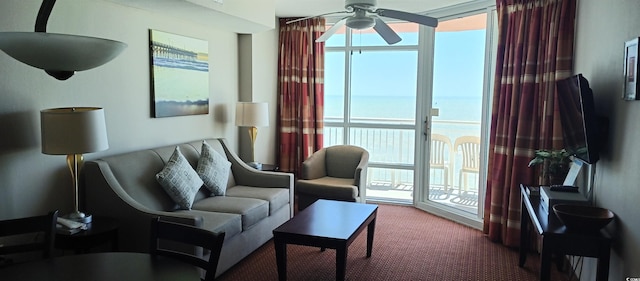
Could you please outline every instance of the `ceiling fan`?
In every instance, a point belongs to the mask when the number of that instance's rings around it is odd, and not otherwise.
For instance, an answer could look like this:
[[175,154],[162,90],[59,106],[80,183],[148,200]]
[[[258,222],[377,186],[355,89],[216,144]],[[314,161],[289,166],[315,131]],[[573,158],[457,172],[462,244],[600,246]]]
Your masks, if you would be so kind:
[[402,20],[416,23],[432,27],[437,27],[438,23],[438,19],[422,15],[395,10],[381,8],[377,8],[377,0],[345,0],[345,11],[334,12],[288,21],[287,24],[311,18],[339,14],[352,14],[341,19],[316,40],[316,42],[324,42],[330,37],[339,29],[346,24],[347,27],[358,30],[372,28],[390,45],[400,42],[401,40],[398,34],[391,29],[380,17],[384,17]]

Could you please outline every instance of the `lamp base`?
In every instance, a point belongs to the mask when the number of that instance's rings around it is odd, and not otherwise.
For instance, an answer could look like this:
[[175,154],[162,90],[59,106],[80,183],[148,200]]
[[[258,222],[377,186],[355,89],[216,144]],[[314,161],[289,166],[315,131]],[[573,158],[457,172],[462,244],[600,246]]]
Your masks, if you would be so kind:
[[87,224],[92,222],[92,215],[83,213],[81,212],[73,212],[62,216],[65,218],[70,220]]
[[256,162],[248,162],[250,163],[246,163],[250,166],[254,168],[259,170],[262,169],[262,163]]

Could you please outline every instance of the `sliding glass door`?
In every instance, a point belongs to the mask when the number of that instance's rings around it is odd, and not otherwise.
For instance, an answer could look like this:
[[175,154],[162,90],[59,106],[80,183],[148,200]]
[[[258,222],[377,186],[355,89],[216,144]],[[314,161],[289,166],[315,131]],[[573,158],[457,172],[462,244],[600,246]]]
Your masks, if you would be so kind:
[[481,171],[485,162],[482,152],[487,142],[482,138],[483,118],[487,98],[486,63],[487,13],[481,13],[441,21],[433,37],[433,65],[430,95],[431,99],[424,112],[425,118],[425,136],[422,142],[425,162],[423,177],[423,187],[420,205],[429,207],[474,220],[478,217],[482,192],[481,179],[485,175]]
[[367,200],[410,204],[479,228],[482,215],[482,199],[486,157],[486,123],[489,107],[491,59],[492,27],[492,15],[488,10],[485,2],[435,12],[436,16],[441,19],[437,29],[410,23],[388,23],[403,39],[400,43],[389,46],[373,30],[355,31],[341,29],[326,42],[325,79],[325,145],[350,144],[365,147],[371,154],[367,182]]

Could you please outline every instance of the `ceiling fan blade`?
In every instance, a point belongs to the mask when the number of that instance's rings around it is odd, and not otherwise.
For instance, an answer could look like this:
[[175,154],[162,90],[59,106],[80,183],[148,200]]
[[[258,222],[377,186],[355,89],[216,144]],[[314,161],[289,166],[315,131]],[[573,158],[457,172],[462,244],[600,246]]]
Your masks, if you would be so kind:
[[401,41],[401,39],[398,34],[391,29],[383,20],[377,17],[376,16],[375,22],[376,22],[374,27],[372,28],[390,45],[392,45]]
[[437,27],[438,23],[437,19],[432,17],[411,13],[401,11],[386,9],[379,9],[375,12],[380,16],[403,20],[420,24],[432,27]]
[[337,22],[322,35],[315,41],[317,42],[324,42],[327,40],[345,24],[348,17],[346,17]]
[[333,12],[327,13],[311,16],[300,18],[292,20],[286,22],[286,24],[288,24],[304,20],[312,18],[328,16],[328,15],[341,14],[350,13],[352,12],[344,11],[339,11],[337,12]]

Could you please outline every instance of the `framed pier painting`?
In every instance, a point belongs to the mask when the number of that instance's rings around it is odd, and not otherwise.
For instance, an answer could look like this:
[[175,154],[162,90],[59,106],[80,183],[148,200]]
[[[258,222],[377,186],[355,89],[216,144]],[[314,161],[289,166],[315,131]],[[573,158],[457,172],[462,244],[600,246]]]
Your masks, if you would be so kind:
[[151,102],[152,118],[205,114],[209,114],[209,82],[208,41],[197,39],[155,30],[149,30],[151,77],[151,87],[152,97]]
[[625,43],[625,49],[624,72],[624,85],[623,100],[640,100],[640,83],[638,83],[638,58],[640,54],[639,48],[638,46],[639,42],[639,38],[635,38]]

